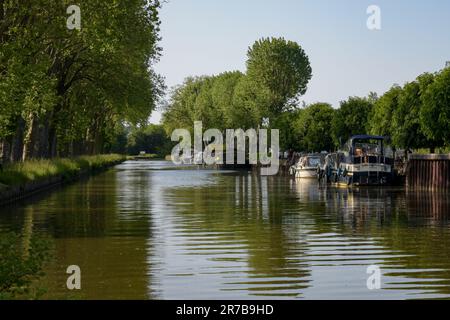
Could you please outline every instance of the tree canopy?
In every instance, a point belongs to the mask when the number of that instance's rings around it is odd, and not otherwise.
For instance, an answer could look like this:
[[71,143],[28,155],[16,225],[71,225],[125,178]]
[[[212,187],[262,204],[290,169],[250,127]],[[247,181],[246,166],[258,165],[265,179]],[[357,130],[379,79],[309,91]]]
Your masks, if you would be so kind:
[[114,132],[125,122],[136,124],[146,122],[162,94],[163,84],[161,79],[153,70],[153,64],[159,59],[160,49],[157,44],[159,40],[159,0],[138,0],[107,2],[100,0],[86,0],[79,5],[81,12],[81,29],[68,30],[66,9],[71,3],[64,1],[39,0],[23,2],[18,6],[15,1],[5,0],[0,2],[1,21],[0,26],[0,139],[4,161],[43,157],[67,156],[79,154],[103,152],[108,139],[114,136]]
[[223,130],[229,128],[258,128],[263,124],[263,120],[276,121],[277,117],[290,109],[298,97],[306,92],[307,85],[312,76],[308,57],[297,43],[280,38],[267,38],[256,41],[248,50],[247,70],[245,74],[238,71],[227,72],[214,76],[190,77],[172,91],[171,97],[163,116],[163,123],[168,133],[177,128],[183,128],[192,129],[194,121],[202,121],[204,126],[210,128],[217,128]]
[[392,132],[392,119],[394,110],[398,108],[398,100],[402,90],[400,86],[394,85],[382,96],[377,100],[374,106],[373,111],[370,118],[370,133],[377,135],[387,136],[391,136]]
[[440,73],[436,75],[433,82],[429,84],[422,96],[422,100],[423,106],[420,113],[420,121],[423,131],[428,139],[433,140],[435,146],[439,146],[443,144],[450,145],[450,67],[447,67]]
[[[148,126],[148,119],[160,101],[165,89],[162,79],[153,69],[161,54],[159,30],[159,10],[161,6],[159,0],[138,0],[106,2],[101,0],[86,0],[79,5],[81,12],[81,28],[69,29],[67,23],[69,1],[34,0],[17,6],[16,0],[0,0],[0,154],[3,162],[98,153],[114,150],[138,152],[149,142],[149,153],[155,141],[161,138],[162,126]],[[425,73],[403,86],[395,85],[379,98],[372,93],[367,97],[350,97],[335,110],[329,104],[321,103],[300,106],[300,97],[306,93],[312,74],[309,58],[299,43],[281,38],[260,38],[247,49],[246,72],[230,71],[211,76],[188,77],[182,84],[173,88],[163,113],[162,123],[167,135],[177,128],[193,129],[194,121],[202,121],[205,128],[229,129],[272,128],[280,129],[280,141],[282,149],[295,149],[299,151],[318,151],[334,149],[354,134],[367,133],[391,136],[394,146],[411,149],[450,146],[450,69],[446,68],[434,74]]]
[[434,76],[431,74],[423,74],[414,81],[405,84],[398,98],[398,103],[397,108],[393,110],[392,119],[392,128],[391,132],[392,136],[392,140],[394,144],[401,147],[410,149],[417,148],[425,148],[433,142],[424,135],[420,121],[420,113],[421,115],[423,105],[422,100],[422,94],[426,91],[428,86],[433,82]]
[[333,150],[333,146],[334,146],[332,134],[330,129],[330,125],[334,117],[335,111],[329,103],[314,103],[305,108],[300,112],[295,124],[296,126],[295,130],[301,146],[301,150],[309,152],[317,152]]
[[331,123],[331,128],[335,147],[339,147],[344,143],[352,136],[358,134],[367,134],[370,124],[369,119],[373,106],[373,102],[369,98],[351,97],[345,101],[341,101],[339,110],[337,109]]
[[312,76],[312,71],[308,57],[298,43],[292,41],[288,41],[283,38],[266,38],[256,41],[248,51],[247,70],[247,76],[249,80],[255,88],[259,88],[257,92],[262,92],[266,101],[265,105],[268,109],[263,111],[263,116],[270,118],[277,115],[286,110],[293,101],[300,96],[306,93],[308,83]]

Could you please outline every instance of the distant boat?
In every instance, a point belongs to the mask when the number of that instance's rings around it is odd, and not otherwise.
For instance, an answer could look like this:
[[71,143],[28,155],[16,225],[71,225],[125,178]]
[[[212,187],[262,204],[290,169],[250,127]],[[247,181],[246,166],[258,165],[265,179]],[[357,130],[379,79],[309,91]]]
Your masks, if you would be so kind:
[[355,135],[349,140],[340,151],[327,155],[325,159],[325,163],[319,172],[319,180],[325,180],[328,182],[349,185],[388,185],[393,182],[394,170],[393,171],[394,159],[392,149],[388,146],[386,137],[369,135]]
[[324,155],[315,154],[306,155],[301,157],[295,165],[291,167],[291,174],[298,178],[316,178],[318,171],[324,162]]
[[203,160],[203,152],[199,152],[195,154],[194,155],[194,164],[200,165],[204,163]]
[[183,155],[181,158],[181,160],[182,164],[187,165],[191,165],[193,162],[193,156],[191,155]]

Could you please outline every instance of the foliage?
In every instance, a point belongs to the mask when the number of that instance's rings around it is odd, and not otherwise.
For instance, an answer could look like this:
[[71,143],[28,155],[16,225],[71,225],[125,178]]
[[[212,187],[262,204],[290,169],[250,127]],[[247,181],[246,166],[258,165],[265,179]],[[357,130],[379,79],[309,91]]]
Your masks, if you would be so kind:
[[158,60],[161,50],[157,45],[159,38],[159,12],[160,4],[158,0],[141,0],[119,1],[87,0],[80,3],[82,24],[80,30],[68,30],[66,26],[66,8],[73,3],[69,1],[52,1],[48,0],[22,1],[19,7],[15,1],[6,0],[0,2],[0,143],[11,145],[11,155],[3,155],[4,160],[17,160],[35,158],[101,153],[114,143],[116,134],[121,132],[119,124],[125,122],[134,124],[145,123],[158,102],[164,88],[161,78],[153,70],[154,63]]
[[241,72],[237,71],[227,72],[220,74],[214,78],[211,90],[212,100],[214,107],[218,109],[219,114],[216,128],[225,129],[230,128],[247,127],[242,122],[242,116],[239,111],[241,110],[236,104],[235,98],[238,85],[244,76]]
[[306,93],[308,83],[312,76],[312,71],[308,57],[298,43],[291,41],[287,41],[283,38],[265,38],[256,41],[248,51],[247,70],[247,76],[249,81],[261,88],[255,94],[262,93],[267,101],[264,105],[268,109],[263,111],[263,116],[270,118],[277,115],[286,110],[290,104],[288,103]]
[[296,133],[296,128],[297,120],[300,116],[302,109],[293,109],[284,112],[280,115],[271,123],[271,127],[275,128],[280,130],[280,150],[290,150],[288,149],[297,150],[302,150],[302,141]]
[[373,104],[369,98],[349,97],[348,101],[341,101],[340,108],[336,111],[332,121],[331,126],[334,144],[336,147],[340,147],[344,143],[352,136],[358,134],[367,134],[369,127],[369,117],[372,111]]
[[[392,142],[395,147],[409,149],[436,148],[447,147],[450,143],[450,126],[449,95],[450,72],[448,68],[435,74],[425,73],[403,86],[395,85],[379,98],[374,92],[365,97],[353,97],[341,102],[340,107],[335,111],[327,104],[315,104],[300,110],[296,105],[285,104],[282,111],[277,114],[272,114],[268,123],[268,127],[280,129],[281,150],[292,149],[299,151],[313,151],[332,150],[353,135],[367,133],[392,137]],[[173,128],[188,128],[192,130],[194,120],[202,120],[207,126],[211,125],[222,130],[226,128],[259,128],[269,107],[271,92],[261,81],[252,81],[248,75],[236,71],[210,77],[188,78],[183,85],[175,89],[172,100],[163,117],[164,127],[169,134]]]
[[409,149],[414,149],[423,148],[431,145],[433,143],[424,135],[420,121],[420,115],[422,107],[422,94],[426,91],[428,86],[433,82],[435,76],[426,73],[420,76],[414,81],[405,84],[398,98],[398,103],[397,108],[393,110],[392,121],[392,127],[391,131],[393,144],[399,147]]
[[260,126],[268,108],[267,104],[269,93],[267,89],[259,83],[252,81],[246,76],[241,78],[239,82],[236,84],[235,93],[233,100],[232,108],[230,113],[229,118],[233,119],[234,128],[240,128],[244,129],[257,128]]
[[149,124],[150,125],[133,129],[130,134],[128,142],[127,149],[128,154],[135,155],[139,154],[142,151],[146,152],[146,154],[153,154],[161,158],[163,158],[167,155],[171,153],[173,145],[170,139],[167,135],[162,125]]
[[334,145],[332,136],[331,134],[330,125],[334,117],[335,111],[330,104],[324,103],[316,103],[308,106],[300,112],[296,122],[296,133],[298,138],[301,143],[301,150],[311,152],[332,151]]
[[[433,83],[429,85],[423,95],[422,100],[423,106],[420,113],[420,121],[423,131],[428,138],[434,140],[435,145],[433,146],[450,145],[450,68],[446,67],[443,71],[436,75]],[[441,143],[436,143],[438,141]]]
[[167,107],[163,115],[162,120],[164,127],[169,135],[172,131],[178,128],[184,128],[193,130],[194,121],[200,121],[203,119],[196,119],[196,102],[202,87],[208,79],[207,77],[199,77],[195,78],[191,77],[186,79],[182,85],[175,87],[172,91],[170,104]]
[[307,85],[311,77],[311,70],[308,57],[297,43],[279,38],[257,40],[248,51],[247,71],[245,75],[238,71],[224,73],[214,76],[190,77],[185,80],[183,84],[175,88],[172,92],[170,101],[163,115],[163,125],[169,135],[174,129],[181,128],[192,130],[194,121],[202,121],[204,128],[216,128],[223,130],[230,128],[259,128],[265,118],[273,121],[284,112],[290,110],[298,97],[306,92]]
[[377,100],[374,106],[372,113],[370,117],[370,133],[375,135],[388,136],[392,136],[392,119],[394,111],[398,106],[398,100],[402,90],[401,86],[395,85]]

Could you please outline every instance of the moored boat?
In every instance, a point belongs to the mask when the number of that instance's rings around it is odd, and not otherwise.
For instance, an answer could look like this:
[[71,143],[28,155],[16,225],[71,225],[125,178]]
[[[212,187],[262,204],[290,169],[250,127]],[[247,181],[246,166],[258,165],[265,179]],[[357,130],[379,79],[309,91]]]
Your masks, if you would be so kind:
[[394,174],[393,166],[394,160],[392,149],[388,146],[386,137],[370,135],[356,135],[351,138],[340,151],[328,155],[325,159],[325,163],[319,171],[319,180],[325,180],[328,182],[349,185],[388,185],[392,183]]
[[324,161],[324,154],[311,154],[300,157],[299,161],[295,165],[291,167],[291,174],[298,178],[316,178],[317,176],[318,169],[323,165]]

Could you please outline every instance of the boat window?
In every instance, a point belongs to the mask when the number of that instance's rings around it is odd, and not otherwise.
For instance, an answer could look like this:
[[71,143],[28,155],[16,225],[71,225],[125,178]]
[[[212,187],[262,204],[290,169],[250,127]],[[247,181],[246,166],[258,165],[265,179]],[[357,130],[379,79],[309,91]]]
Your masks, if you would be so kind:
[[354,156],[361,157],[359,156],[375,155],[379,155],[383,153],[382,146],[382,140],[370,139],[366,139],[368,140],[358,140],[354,141],[354,145],[353,150]]
[[311,167],[318,167],[316,166],[320,165],[320,158],[308,158],[308,166]]

